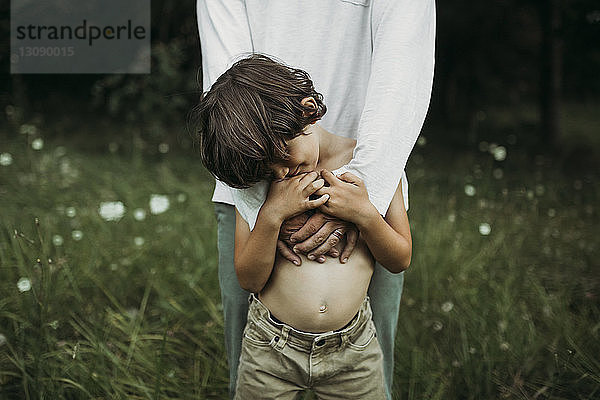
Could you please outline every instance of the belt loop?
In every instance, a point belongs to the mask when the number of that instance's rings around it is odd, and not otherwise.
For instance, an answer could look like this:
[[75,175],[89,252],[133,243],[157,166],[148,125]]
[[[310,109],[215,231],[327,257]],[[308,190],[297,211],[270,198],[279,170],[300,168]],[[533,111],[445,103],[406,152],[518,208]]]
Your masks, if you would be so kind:
[[346,347],[347,347],[349,340],[348,335],[349,337],[349,333],[348,332],[340,334],[340,346],[342,349]]
[[274,347],[277,350],[281,351],[284,347],[287,341],[289,334],[290,328],[286,325],[284,324],[281,329],[281,335],[276,343]]

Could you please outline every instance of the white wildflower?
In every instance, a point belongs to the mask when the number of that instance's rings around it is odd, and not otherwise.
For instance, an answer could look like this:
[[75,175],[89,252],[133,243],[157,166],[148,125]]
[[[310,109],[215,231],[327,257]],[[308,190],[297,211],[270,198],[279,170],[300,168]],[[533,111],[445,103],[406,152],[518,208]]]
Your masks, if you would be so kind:
[[491,230],[491,226],[487,223],[481,223],[479,226],[479,233],[484,236],[486,236],[490,234]]
[[474,196],[476,194],[476,190],[474,186],[470,184],[466,184],[468,185],[465,185],[464,190],[465,194],[470,197]]
[[446,301],[448,302],[444,302],[441,307],[442,311],[446,313],[450,312],[453,308],[454,306],[452,302],[450,301]]
[[163,213],[168,210],[170,205],[169,198],[165,195],[152,194],[149,202],[150,208],[151,213],[155,215]]
[[56,234],[52,236],[52,241],[55,246],[61,246],[64,242],[63,236]]
[[165,143],[160,143],[158,146],[158,151],[163,154],[164,154],[168,153],[169,149],[169,144]]
[[27,278],[23,277],[19,279],[17,283],[18,290],[21,292],[26,292],[30,290],[31,290],[31,281]]
[[76,241],[78,241],[82,239],[83,235],[82,231],[78,230],[73,230],[72,233],[72,238]]
[[3,166],[8,166],[12,164],[13,160],[12,155],[9,153],[0,153],[0,165]]
[[492,151],[493,156],[496,161],[502,161],[506,159],[507,152],[505,147],[503,146],[496,146]]
[[133,213],[134,217],[135,220],[140,221],[144,220],[146,217],[146,212],[144,209],[138,208],[139,209],[135,209]]
[[109,221],[116,221],[120,220],[123,216],[125,212],[125,207],[121,201],[117,201],[115,202],[103,202],[101,203],[98,211],[100,215],[104,220]]
[[37,138],[32,141],[31,146],[34,150],[39,150],[43,149],[44,143],[43,139],[41,138]]

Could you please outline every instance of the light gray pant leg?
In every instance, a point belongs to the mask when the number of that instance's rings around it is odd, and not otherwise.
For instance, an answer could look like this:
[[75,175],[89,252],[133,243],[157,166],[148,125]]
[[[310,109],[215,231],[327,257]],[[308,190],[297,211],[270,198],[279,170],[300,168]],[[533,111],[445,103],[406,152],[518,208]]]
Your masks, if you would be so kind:
[[368,292],[370,298],[377,335],[383,354],[384,368],[384,373],[386,385],[387,397],[391,399],[393,379],[394,361],[394,344],[397,330],[398,316],[403,285],[404,277],[404,273],[397,274],[393,274],[376,262],[374,273],[372,277]]
[[225,344],[228,360],[230,381],[229,386],[230,398],[234,397],[243,332],[247,318],[249,292],[242,289],[239,285],[234,266],[235,210],[234,206],[222,203],[215,203],[215,211],[217,219],[219,263],[218,273],[224,316]]

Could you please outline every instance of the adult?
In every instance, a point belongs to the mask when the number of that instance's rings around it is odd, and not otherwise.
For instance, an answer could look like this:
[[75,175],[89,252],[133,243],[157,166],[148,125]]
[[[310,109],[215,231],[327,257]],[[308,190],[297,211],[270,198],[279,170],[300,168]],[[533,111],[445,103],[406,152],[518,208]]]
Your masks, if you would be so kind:
[[[430,100],[433,77],[435,30],[435,0],[288,0],[197,0],[197,15],[202,54],[203,90],[208,90],[216,79],[239,57],[255,51],[273,56],[288,64],[308,71],[328,104],[328,112],[320,123],[324,128],[344,137],[356,138],[358,142],[351,162],[341,169],[353,172],[364,181],[372,203],[384,216],[401,177],[405,204],[408,209],[408,184],[404,170],[407,160],[422,127]],[[225,337],[230,373],[230,393],[233,397],[242,336],[248,307],[248,294],[239,287],[233,263],[235,217],[233,190],[217,181],[213,197],[218,224],[219,275],[225,322]],[[377,332],[383,352],[387,394],[391,399],[394,342],[404,275],[393,275],[377,264],[369,290]],[[326,244],[313,249],[318,243],[337,240],[337,235],[347,227],[321,214],[313,217],[299,233],[301,240],[318,230],[316,235],[296,246],[317,258],[331,250],[331,245]],[[293,259],[293,254],[284,251],[286,258]],[[245,194],[236,199],[253,199]]]

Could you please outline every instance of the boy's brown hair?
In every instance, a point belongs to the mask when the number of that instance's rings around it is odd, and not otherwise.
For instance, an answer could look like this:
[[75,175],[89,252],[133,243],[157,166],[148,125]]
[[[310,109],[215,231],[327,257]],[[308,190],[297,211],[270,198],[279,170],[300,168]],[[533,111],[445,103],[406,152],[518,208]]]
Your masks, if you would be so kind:
[[[301,134],[304,127],[319,120],[327,111],[321,94],[317,92],[307,72],[286,66],[260,54],[254,54],[237,62],[217,79],[208,92],[203,95],[197,108],[198,136],[201,158],[204,165],[215,177],[230,186],[237,188],[246,188],[257,182],[272,177],[270,167],[273,163],[284,160],[288,157],[285,141],[292,139]],[[315,101],[317,108],[302,105],[301,100],[311,96]]]

